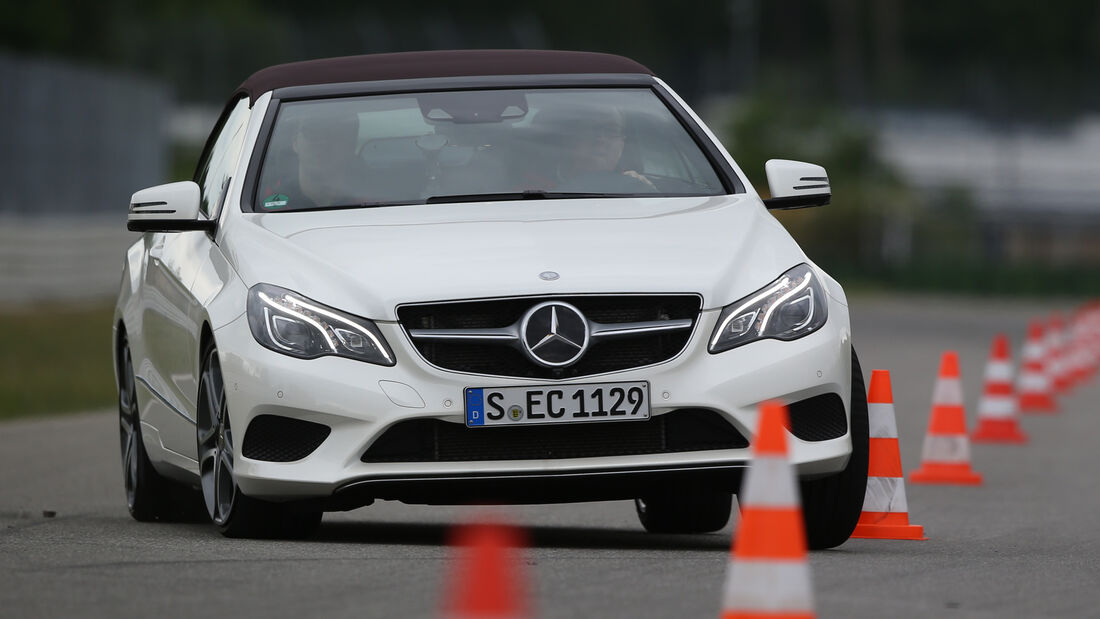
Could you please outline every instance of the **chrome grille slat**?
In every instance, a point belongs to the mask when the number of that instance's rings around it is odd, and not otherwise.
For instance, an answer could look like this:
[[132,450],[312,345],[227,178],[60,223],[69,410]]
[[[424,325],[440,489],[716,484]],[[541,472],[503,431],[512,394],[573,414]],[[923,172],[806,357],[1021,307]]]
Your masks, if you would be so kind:
[[[535,297],[404,305],[398,307],[398,317],[414,346],[427,362],[441,369],[486,375],[562,379],[630,369],[662,362],[676,356],[685,347],[697,321],[701,305],[699,294],[673,295],[600,295]],[[520,322],[529,308],[548,301],[563,301],[573,304],[588,318],[591,346],[580,359],[567,367],[555,368],[541,367],[525,356]]]
[[491,329],[410,329],[409,334],[413,339],[430,340],[461,340],[487,342],[500,342],[506,344],[519,341],[520,337],[517,324],[510,327]]
[[[502,344],[517,346],[520,341],[519,322],[508,327],[492,329],[410,329],[409,334],[413,339],[426,340],[465,340],[475,342],[498,342]],[[651,333],[691,329],[694,323],[689,319],[679,319],[677,320],[633,322],[612,324],[591,322],[589,331],[591,338],[623,337]]]

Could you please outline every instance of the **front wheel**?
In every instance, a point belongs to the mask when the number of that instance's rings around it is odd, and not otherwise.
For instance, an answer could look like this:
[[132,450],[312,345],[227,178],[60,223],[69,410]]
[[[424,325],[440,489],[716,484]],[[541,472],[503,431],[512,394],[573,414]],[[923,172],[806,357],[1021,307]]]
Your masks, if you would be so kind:
[[836,547],[848,540],[858,521],[865,498],[868,469],[869,447],[868,411],[865,385],[860,364],[853,348],[851,355],[851,420],[850,425],[852,452],[845,469],[828,477],[801,482],[801,491],[808,546],[812,549],[824,549]]
[[228,411],[217,349],[209,345],[205,351],[200,381],[198,415],[196,430],[201,486],[208,514],[223,535],[228,537],[301,539],[308,536],[318,527],[323,513],[314,507],[298,503],[275,503],[252,498],[241,493],[234,476],[234,457],[236,444]]

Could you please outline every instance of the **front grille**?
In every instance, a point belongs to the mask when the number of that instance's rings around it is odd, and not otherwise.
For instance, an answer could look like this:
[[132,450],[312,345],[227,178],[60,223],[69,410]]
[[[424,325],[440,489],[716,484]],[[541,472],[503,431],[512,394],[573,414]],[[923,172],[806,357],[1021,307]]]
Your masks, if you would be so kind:
[[[521,351],[498,343],[413,340],[413,344],[428,362],[443,369],[478,374],[527,378],[566,379],[640,367],[665,361],[677,355],[686,346],[693,329],[655,333],[595,342],[579,361],[566,368],[547,368],[533,362]],[[621,295],[608,296],[542,297],[402,306],[398,308],[398,318],[405,329],[467,329],[508,327],[519,321],[527,310],[537,304],[551,299],[564,301],[577,307],[589,321],[607,324],[682,319],[697,320],[701,305],[698,295]]]
[[839,395],[831,393],[816,396],[790,404],[789,411],[792,434],[801,440],[810,441],[820,441],[842,437],[847,431],[847,417],[843,402]]
[[290,462],[303,459],[317,449],[330,433],[331,429],[327,425],[291,418],[268,414],[256,416],[249,424],[246,432],[242,449],[242,456],[255,460],[274,462]]
[[398,423],[382,434],[360,459],[368,463],[397,462],[437,462],[551,459],[633,455],[744,448],[749,442],[717,412],[703,409],[680,409],[644,421],[470,428],[463,425],[434,419],[412,420]]

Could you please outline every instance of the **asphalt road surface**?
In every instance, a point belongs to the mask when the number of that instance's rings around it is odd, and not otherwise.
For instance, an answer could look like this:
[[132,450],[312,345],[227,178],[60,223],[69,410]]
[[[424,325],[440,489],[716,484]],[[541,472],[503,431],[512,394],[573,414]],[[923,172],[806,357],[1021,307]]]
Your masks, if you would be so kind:
[[[413,617],[438,615],[442,587],[454,556],[446,544],[449,527],[471,515],[466,508],[426,507],[384,503],[347,513],[327,514],[316,538],[300,543],[224,539],[208,524],[139,524],[128,517],[124,505],[114,412],[101,412],[0,424],[0,616],[273,616]],[[907,485],[912,522],[924,525],[929,541],[852,540],[837,549],[810,554],[819,617],[1100,617],[1100,412],[1100,380],[1066,397],[1061,415],[1023,420],[1032,442],[1026,446],[973,446],[974,467],[986,477],[982,488]],[[540,617],[718,617],[733,524],[718,535],[654,536],[643,532],[628,501],[586,504],[503,508],[509,519],[528,528],[524,567]],[[1008,332],[1017,350],[1029,316],[1061,307],[1057,303],[965,301],[928,297],[853,299],[855,339],[867,376],[872,368],[891,369],[906,473],[917,467],[940,352],[951,347],[959,351],[971,427],[990,339],[998,329]]]

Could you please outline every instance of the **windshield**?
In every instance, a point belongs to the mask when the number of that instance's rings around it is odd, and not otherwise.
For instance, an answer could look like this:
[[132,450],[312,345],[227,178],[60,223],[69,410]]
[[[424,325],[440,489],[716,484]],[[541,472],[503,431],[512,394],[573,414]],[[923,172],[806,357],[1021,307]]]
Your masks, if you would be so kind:
[[268,212],[410,204],[569,197],[639,196],[700,196],[726,193],[708,158],[658,96],[648,88],[544,88],[416,93],[289,102],[280,106],[259,176],[253,211]]

